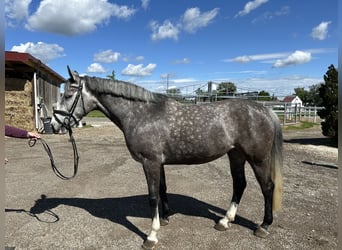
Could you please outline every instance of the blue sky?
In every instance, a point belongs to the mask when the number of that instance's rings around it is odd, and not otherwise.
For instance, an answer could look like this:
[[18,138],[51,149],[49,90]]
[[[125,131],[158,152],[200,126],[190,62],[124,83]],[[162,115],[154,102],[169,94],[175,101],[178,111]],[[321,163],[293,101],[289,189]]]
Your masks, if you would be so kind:
[[180,1],[133,0],[125,1],[103,0],[5,0],[6,29],[5,34],[5,49],[30,53],[44,62],[61,75],[67,78],[66,64],[81,74],[106,78],[114,70],[118,79],[132,82],[154,91],[165,92],[167,75],[169,80],[169,86],[181,88],[182,93],[190,93],[210,81],[216,82],[231,81],[237,86],[239,91],[251,90],[256,91],[265,90],[278,96],[293,94],[293,88],[310,86],[321,82],[330,64],[337,66],[338,39],[337,0],[317,0],[313,1],[283,0],[220,1],[194,0]]

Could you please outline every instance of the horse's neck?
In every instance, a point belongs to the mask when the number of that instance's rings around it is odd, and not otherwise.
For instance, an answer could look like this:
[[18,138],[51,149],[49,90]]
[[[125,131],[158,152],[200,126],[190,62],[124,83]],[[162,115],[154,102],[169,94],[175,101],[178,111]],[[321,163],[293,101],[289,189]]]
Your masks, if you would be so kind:
[[[148,104],[146,103],[130,100],[124,98],[111,96],[112,95],[106,95],[98,98],[99,103],[98,108],[113,122],[124,132],[129,129],[132,124],[136,124],[136,120],[140,117],[142,117],[144,112],[147,112]],[[139,112],[139,116],[137,115]]]

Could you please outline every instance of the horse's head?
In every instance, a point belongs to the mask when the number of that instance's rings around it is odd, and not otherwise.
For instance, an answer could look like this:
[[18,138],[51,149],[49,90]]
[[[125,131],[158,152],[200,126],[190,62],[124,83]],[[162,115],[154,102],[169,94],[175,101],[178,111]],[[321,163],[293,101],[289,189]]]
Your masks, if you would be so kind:
[[71,127],[78,124],[84,116],[88,113],[94,108],[94,104],[91,100],[91,96],[87,90],[84,81],[78,74],[76,71],[72,72],[68,65],[67,69],[70,77],[65,84],[65,88],[64,93],[61,98],[57,104],[57,108],[58,109],[54,110],[53,117],[51,123],[53,129],[56,133],[63,126],[67,128]]

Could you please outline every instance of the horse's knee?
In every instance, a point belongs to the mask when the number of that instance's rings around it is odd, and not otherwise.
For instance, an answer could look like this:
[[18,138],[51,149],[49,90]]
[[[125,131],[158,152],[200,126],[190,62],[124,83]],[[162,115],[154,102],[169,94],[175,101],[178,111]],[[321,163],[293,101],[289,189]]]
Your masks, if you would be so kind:
[[160,197],[154,196],[150,196],[149,199],[149,204],[152,209],[157,207],[158,206],[159,198]]

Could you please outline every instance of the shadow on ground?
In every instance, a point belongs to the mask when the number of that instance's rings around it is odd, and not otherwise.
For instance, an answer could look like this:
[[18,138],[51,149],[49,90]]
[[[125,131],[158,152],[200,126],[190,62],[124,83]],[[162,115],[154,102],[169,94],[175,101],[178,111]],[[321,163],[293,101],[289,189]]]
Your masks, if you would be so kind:
[[[316,137],[312,138],[308,137],[303,137],[305,138],[300,138],[284,139],[285,144],[286,143],[291,143],[305,145],[324,146],[332,147],[337,148],[338,146],[336,142],[332,139],[327,137]],[[319,162],[308,160],[302,160],[301,162],[305,164],[315,166],[333,169],[338,169],[338,165],[333,162]]]
[[331,138],[325,137],[319,137],[315,138],[300,138],[284,139],[284,142],[289,143],[293,143],[305,145],[313,145],[318,146],[320,145],[332,147],[338,147],[336,142],[334,142]]
[[[96,217],[107,219],[113,222],[121,225],[140,236],[142,239],[146,239],[146,234],[142,232],[139,228],[130,222],[126,217],[131,217],[150,218],[151,213],[149,208],[147,195],[140,195],[127,197],[94,199],[80,198],[49,198],[41,194],[41,198],[35,201],[35,205],[28,211],[21,209],[6,209],[5,212],[24,212],[31,216],[35,217],[41,222],[45,222],[39,219],[39,215],[46,212],[55,218],[51,221],[57,223],[59,220],[59,215],[51,210],[61,205],[64,205],[76,207],[83,209]],[[171,215],[179,213],[184,215],[207,218],[214,221],[216,224],[220,218],[224,215],[226,211],[220,208],[191,197],[177,194],[168,193],[169,204],[172,210]],[[234,224],[242,226],[254,231],[258,225],[247,219],[237,215]]]

